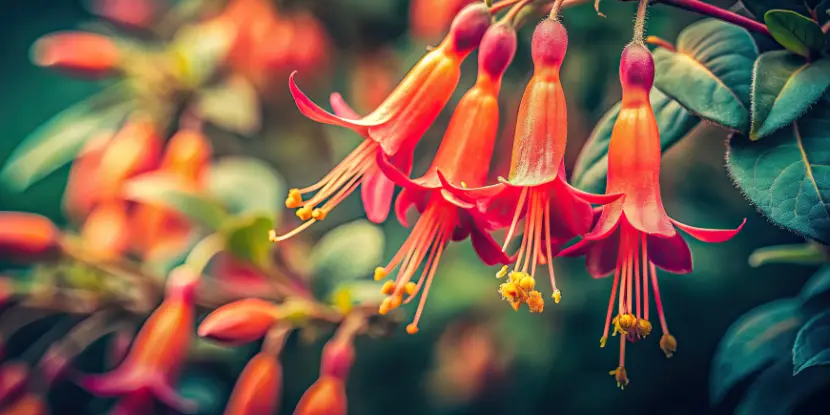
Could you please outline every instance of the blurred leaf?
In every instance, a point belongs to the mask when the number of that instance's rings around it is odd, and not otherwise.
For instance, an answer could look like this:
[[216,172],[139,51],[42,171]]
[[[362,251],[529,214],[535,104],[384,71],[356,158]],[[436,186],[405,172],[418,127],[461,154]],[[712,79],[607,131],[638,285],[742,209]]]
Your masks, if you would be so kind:
[[804,303],[823,297],[830,293],[830,266],[826,266],[819,269],[807,282],[804,286],[799,296]]
[[[604,193],[607,171],[607,153],[613,127],[619,113],[620,107],[619,103],[604,115],[602,119],[598,122],[586,144],[582,149],[573,171],[572,182],[576,187],[586,191],[600,193]],[[678,102],[672,99],[656,88],[653,88],[650,94],[650,99],[660,131],[661,147],[664,152],[684,137],[699,123],[699,119],[681,106]]]
[[86,141],[103,131],[116,129],[133,109],[135,105],[123,95],[123,85],[115,85],[57,114],[23,140],[22,144],[10,155],[0,174],[0,179],[16,191],[23,191],[37,181],[74,159]]
[[750,90],[752,79],[752,64],[758,56],[758,50],[751,35],[743,28],[717,20],[707,19],[688,26],[679,34],[676,53],[660,47],[654,51],[655,68],[657,75],[654,85],[667,95],[676,100],[689,111],[711,121],[737,131],[744,131],[748,129],[750,120]]
[[769,11],[764,14],[764,20],[773,38],[780,44],[790,51],[805,57],[809,57],[813,54],[821,51],[824,41],[824,34],[816,22],[811,19],[793,11],[787,10],[774,9]]
[[222,202],[233,215],[250,214],[267,214],[277,218],[284,205],[281,199],[284,195],[285,189],[284,181],[281,176],[266,163],[259,159],[248,157],[225,157],[217,162],[210,170],[208,194]]
[[204,195],[193,192],[182,186],[176,178],[164,173],[148,173],[140,176],[128,182],[124,189],[124,197],[129,200],[172,209],[181,213],[188,217],[198,220],[215,229],[223,223],[226,213],[216,201],[209,199]]
[[793,376],[799,375],[805,369],[816,366],[823,366],[830,365],[830,309],[823,313],[815,316],[806,323],[798,333],[792,350],[793,364]]
[[818,100],[830,86],[830,59],[826,59],[810,62],[784,51],[773,51],[762,54],[755,63],[752,93],[752,122],[750,138],[756,140],[766,136],[791,123],[806,112]]
[[269,241],[268,232],[274,228],[274,221],[270,215],[248,215],[248,216],[233,218],[223,225],[223,233],[226,239],[225,246],[231,254],[238,258],[249,262],[267,270],[271,265],[271,250],[273,243]]
[[713,360],[710,385],[710,398],[713,404],[721,401],[738,383],[779,359],[788,356],[798,329],[802,321],[798,301],[794,299],[782,299],[765,304],[747,312],[734,323],[723,337]]
[[781,9],[792,10],[802,14],[805,14],[809,13],[803,0],[741,0],[741,3],[745,5],[748,10],[759,20],[763,20],[766,12],[775,9]]
[[208,121],[226,130],[245,136],[252,136],[260,130],[261,126],[260,105],[257,93],[252,84],[244,77],[234,76],[217,86],[200,91],[197,104],[198,114]]
[[348,281],[340,284],[333,291],[329,298],[329,302],[335,306],[341,313],[345,314],[349,312],[353,306],[360,304],[379,304],[386,296],[381,293],[379,283],[372,281]]
[[335,228],[323,236],[314,248],[310,262],[314,264],[315,283],[324,278],[324,283],[330,287],[336,286],[339,282],[360,279],[371,275],[374,268],[379,265],[382,258],[385,241],[384,235],[380,228],[365,220],[358,220]]
[[830,195],[830,131],[827,121],[830,116],[830,102],[824,100],[788,128],[779,131],[761,141],[753,142],[743,135],[735,134],[730,138],[727,164],[730,175],[746,196],[771,221],[798,234],[827,244],[830,240],[830,206],[828,202]]
[[184,398],[193,401],[196,405],[196,411],[191,415],[210,415],[222,413],[228,394],[222,383],[218,381],[207,373],[190,372],[186,372],[178,383],[177,389],[180,395]]
[[177,32],[170,46],[170,53],[176,65],[177,72],[183,85],[194,89],[204,84],[214,76],[230,50],[234,37],[233,28],[217,20],[183,27]]
[[759,267],[763,265],[775,263],[783,263],[805,265],[816,265],[824,263],[827,259],[825,252],[817,243],[809,243],[786,245],[769,246],[757,249],[751,254],[748,260],[749,265],[753,267]]
[[787,415],[792,414],[795,407],[830,383],[830,371],[822,369],[808,371],[797,376],[792,376],[792,363],[790,359],[783,359],[762,373],[752,384],[735,412],[736,415]]

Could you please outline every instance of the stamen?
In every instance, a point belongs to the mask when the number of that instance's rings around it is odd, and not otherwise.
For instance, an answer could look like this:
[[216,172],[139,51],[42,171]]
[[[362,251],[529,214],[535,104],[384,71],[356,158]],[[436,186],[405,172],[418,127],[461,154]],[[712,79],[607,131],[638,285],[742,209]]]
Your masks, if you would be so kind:
[[438,267],[437,266],[447,241],[449,232],[442,232],[440,239],[440,242],[434,263],[430,264],[429,273],[426,279],[426,283],[413,321],[408,325],[406,329],[409,334],[414,334],[418,332],[418,324],[422,314],[429,292],[434,276]]
[[531,219],[526,230],[529,236],[529,241],[525,251],[524,263],[522,266],[522,272],[527,273],[531,258],[532,252],[533,254],[536,240],[535,238],[537,225],[536,208],[536,192],[531,193],[531,199],[527,214]]
[[646,235],[642,233],[642,243],[643,251],[642,260],[643,270],[642,274],[643,284],[644,306],[644,319],[647,320],[649,319],[649,286],[648,277],[649,273],[647,268],[649,263],[648,257],[647,242]]
[[301,225],[289,232],[283,235],[278,236],[274,230],[269,231],[269,240],[272,242],[277,243],[288,239],[302,232],[316,222],[315,218],[305,222]]
[[642,315],[641,283],[640,266],[640,261],[639,248],[640,250],[639,238],[633,238],[636,240],[635,245],[636,247],[632,254],[634,258],[633,269],[634,267],[634,275],[636,299],[636,317],[639,319]]
[[649,262],[649,268],[655,299],[657,310],[661,324],[662,331],[667,334],[669,333],[664,313],[657,279],[656,268],[653,263]]
[[561,294],[556,285],[555,278],[551,245],[551,238],[550,223],[552,219],[551,217],[549,200],[545,200],[545,205],[544,218],[545,226],[546,247],[547,265],[548,265],[550,281],[553,292],[553,296],[555,303],[559,303],[561,299]]
[[512,222],[505,239],[502,249],[502,251],[506,251],[507,246],[513,237],[514,232],[522,212],[528,191],[528,188],[523,188],[519,198]]
[[544,210],[540,206],[541,201],[540,200],[542,196],[539,191],[534,191],[535,196],[533,208],[532,208],[535,224],[533,228],[534,232],[535,247],[533,250],[533,254],[532,265],[530,273],[531,277],[535,276],[535,272],[538,264],[538,254],[542,248],[541,245],[542,227],[543,214]]
[[607,343],[608,334],[612,317],[612,313],[614,301],[616,298],[618,286],[620,282],[620,272],[621,256],[622,255],[618,254],[617,259],[617,264],[615,269],[614,280],[612,285],[612,289],[609,301],[605,325],[602,338],[601,336],[600,345],[601,347],[605,347],[606,341]]

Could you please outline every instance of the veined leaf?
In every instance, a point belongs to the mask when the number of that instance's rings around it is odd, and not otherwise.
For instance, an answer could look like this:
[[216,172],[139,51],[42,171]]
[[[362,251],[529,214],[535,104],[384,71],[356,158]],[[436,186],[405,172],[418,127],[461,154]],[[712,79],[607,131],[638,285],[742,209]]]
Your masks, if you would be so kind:
[[784,51],[774,51],[762,54],[755,63],[752,92],[752,125],[750,135],[751,139],[756,140],[766,136],[791,123],[806,112],[830,87],[830,59],[826,59],[810,62]]
[[827,244],[830,240],[830,104],[825,98],[797,121],[761,141],[753,142],[743,135],[737,134],[730,137],[727,164],[730,175],[746,196],[769,220],[798,234]]
[[676,53],[660,47],[653,52],[657,74],[654,85],[671,98],[676,100],[689,111],[715,123],[737,131],[747,131],[750,123],[750,90],[752,79],[752,64],[758,56],[758,49],[750,34],[743,28],[717,20],[707,19],[692,25],[683,30],[678,38]]
[[735,411],[735,415],[788,415],[793,413],[793,409],[799,404],[824,388],[830,383],[830,371],[825,368],[807,371],[797,376],[792,376],[792,361],[786,358],[779,361],[759,376],[748,389],[744,398]]
[[[591,134],[589,139],[583,148],[576,163],[571,180],[574,185],[582,190],[597,193],[603,193],[605,189],[607,170],[607,154],[612,130],[620,109],[620,104],[617,104],[603,116]],[[699,123],[699,119],[658,89],[653,87],[650,95],[650,99],[657,121],[661,139],[661,148],[665,151],[684,137]]]
[[218,202],[210,199],[205,196],[192,191],[180,183],[180,181],[168,174],[160,173],[147,173],[129,181],[124,188],[124,197],[129,200],[168,208],[179,212],[189,217],[200,221],[214,229],[219,228],[223,222],[226,214]]
[[720,402],[734,386],[743,380],[783,357],[787,358],[797,331],[803,320],[799,310],[799,301],[792,299],[782,299],[765,304],[746,313],[732,325],[724,336],[714,357],[710,383],[710,398],[713,403]]
[[801,292],[799,295],[801,299],[805,304],[817,298],[827,296],[830,292],[830,266],[825,266],[818,270],[803,287]]
[[805,369],[816,366],[825,366],[830,365],[830,309],[825,312],[815,316],[806,323],[798,333],[794,344],[792,353],[793,359],[793,376],[799,375]]
[[814,54],[820,52],[824,43],[824,34],[816,22],[811,19],[796,12],[789,10],[774,9],[769,11],[764,14],[764,20],[773,38],[780,44],[790,51],[797,54],[805,57],[809,57]]
[[36,182],[74,159],[87,140],[106,130],[115,130],[135,107],[134,103],[125,97],[122,85],[115,85],[59,113],[24,139],[22,143],[11,155],[0,173],[0,179],[15,191],[23,191]]

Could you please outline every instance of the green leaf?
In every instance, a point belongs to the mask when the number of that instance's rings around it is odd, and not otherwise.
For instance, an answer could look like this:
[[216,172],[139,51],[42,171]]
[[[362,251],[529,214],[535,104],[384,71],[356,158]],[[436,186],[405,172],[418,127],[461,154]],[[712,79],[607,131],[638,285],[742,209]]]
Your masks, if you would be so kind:
[[379,265],[382,257],[385,240],[384,235],[380,228],[365,220],[358,220],[338,227],[324,235],[314,248],[310,261],[314,266],[315,281],[325,285],[326,291],[336,286],[341,282],[363,278],[371,275],[374,268]]
[[0,179],[15,191],[23,191],[36,182],[74,159],[86,141],[107,130],[115,130],[136,105],[124,96],[122,85],[116,85],[62,111],[25,138],[22,143],[11,155],[0,173]]
[[802,58],[784,51],[774,51],[762,54],[755,64],[752,91],[752,125],[750,135],[751,139],[757,140],[768,135],[789,124],[805,113],[811,105],[818,101],[830,86],[830,59],[824,59],[813,62],[807,62]]
[[830,241],[830,146],[830,103],[824,100],[805,115],[788,127],[777,132],[761,141],[753,142],[743,135],[735,134],[730,138],[728,146],[727,165],[730,175],[746,196],[769,220],[802,236],[814,239],[826,244]]
[[[605,183],[607,172],[607,153],[612,130],[620,109],[620,103],[611,108],[598,123],[581,152],[573,171],[572,182],[575,186],[583,190],[596,193],[603,193],[605,189]],[[657,121],[661,139],[661,148],[665,151],[684,137],[699,123],[699,119],[681,106],[678,102],[673,100],[655,87],[650,94],[650,99]]]
[[268,232],[274,228],[274,219],[269,215],[250,215],[230,219],[223,227],[222,232],[226,240],[225,245],[228,251],[236,257],[266,269],[272,265],[270,253],[273,245],[268,238]]
[[807,303],[816,299],[830,295],[830,266],[825,266],[818,270],[803,287],[801,292],[799,295],[803,303]]
[[254,86],[246,79],[236,75],[215,87],[203,89],[199,94],[197,104],[197,111],[202,117],[221,128],[245,136],[252,136],[261,129],[261,121],[259,99]]
[[811,265],[819,265],[823,263],[827,260],[827,256],[822,248],[816,243],[807,242],[800,244],[782,245],[770,246],[757,249],[751,254],[748,260],[749,265],[753,267],[759,267],[768,264],[784,263],[788,264]]
[[741,316],[728,330],[721,342],[713,360],[710,385],[710,398],[713,404],[719,402],[737,385],[743,380],[788,354],[792,346],[797,331],[803,320],[799,310],[799,301],[792,299],[784,299],[771,302],[758,307]]
[[248,214],[268,214],[275,218],[283,207],[282,199],[285,195],[285,186],[283,178],[270,166],[262,160],[249,157],[227,157],[218,161],[210,170],[209,186],[208,193],[214,198],[221,201],[233,215]]
[[824,369],[807,371],[797,376],[792,376],[792,361],[788,358],[784,358],[764,372],[750,385],[743,399],[735,411],[735,415],[790,415],[797,405],[820,391],[830,383],[830,371]]
[[657,76],[654,85],[667,95],[676,100],[689,111],[715,123],[737,131],[746,131],[750,123],[750,90],[752,79],[752,64],[758,56],[758,50],[751,35],[743,28],[716,20],[708,19],[689,26],[679,34],[676,53],[663,48],[656,49],[653,54]]
[[776,41],[787,49],[795,53],[805,57],[809,57],[813,54],[821,51],[824,41],[824,34],[821,29],[815,21],[796,12],[788,10],[775,9],[765,13],[764,20],[772,36]]
[[758,20],[762,20],[766,12],[775,9],[782,9],[791,10],[805,15],[809,13],[804,0],[741,0],[741,2]]
[[792,354],[793,358],[793,376],[797,375],[807,368],[818,366],[825,366],[830,365],[830,309],[825,312],[815,316],[806,323],[797,334]]
[[182,84],[190,88],[197,88],[203,85],[214,76],[229,52],[234,38],[233,30],[224,24],[217,22],[189,25],[180,29],[171,43],[169,52],[176,65],[176,72]]
[[198,220],[215,229],[222,225],[226,214],[219,203],[200,194],[190,191],[171,175],[162,173],[149,173],[140,176],[128,182],[124,189],[124,197],[129,200],[150,204],[171,209],[179,212],[188,217]]

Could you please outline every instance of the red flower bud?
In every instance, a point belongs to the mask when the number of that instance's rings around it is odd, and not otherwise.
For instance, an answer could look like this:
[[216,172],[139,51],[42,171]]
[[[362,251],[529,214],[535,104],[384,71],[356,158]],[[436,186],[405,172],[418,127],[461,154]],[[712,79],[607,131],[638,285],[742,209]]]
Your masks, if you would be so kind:
[[493,78],[500,78],[511,62],[515,54],[517,46],[517,37],[515,29],[510,24],[497,24],[488,29],[482,39],[479,49],[479,68]]
[[266,353],[259,353],[250,360],[240,375],[225,410],[223,415],[247,415],[274,414],[280,403],[282,391],[282,367],[277,357]]
[[203,178],[209,165],[213,153],[213,149],[209,139],[201,132],[193,130],[179,130],[168,142],[164,153],[160,168],[167,171],[174,173],[188,182],[197,185],[201,184]]
[[64,211],[74,220],[81,221],[86,218],[100,198],[98,187],[96,183],[101,159],[113,135],[112,131],[106,131],[88,141],[72,165],[63,198]]
[[437,39],[444,35],[449,27],[454,16],[466,5],[473,2],[475,0],[412,0],[410,10],[410,25],[412,34],[415,38],[426,41],[432,41]]
[[532,40],[532,57],[537,68],[549,67],[554,67],[559,68],[563,61],[567,50],[568,42],[568,37],[567,32],[563,25],[558,21],[553,19],[546,19],[537,26],[534,32]]
[[235,344],[241,344],[251,342],[262,338],[273,325],[277,322],[281,315],[279,308],[270,302],[254,298],[249,298],[230,303],[216,309],[207,316],[198,327],[199,336],[226,343]]
[[295,409],[294,415],[346,415],[347,411],[347,399],[344,381],[335,377],[329,376],[321,376],[304,394]]
[[114,71],[119,62],[120,52],[115,43],[108,37],[92,33],[78,32],[62,32],[44,36],[37,40],[33,47],[33,62],[39,66],[55,68],[65,70],[77,74],[95,77],[99,77],[107,75]]
[[97,206],[88,217],[81,230],[81,236],[84,251],[91,257],[97,260],[106,261],[114,260],[122,255],[129,245],[130,239],[128,208],[126,202],[112,201]]
[[136,175],[153,169],[158,166],[161,151],[162,141],[158,134],[157,128],[149,119],[131,119],[111,140],[101,158],[97,179],[98,191],[102,200],[110,200],[120,197],[123,185],[126,180]]
[[352,338],[339,339],[336,337],[327,343],[322,352],[321,365],[321,377],[333,377],[345,381],[354,362],[355,356],[355,352]]
[[653,85],[655,70],[653,58],[649,50],[643,45],[632,43],[625,48],[622,54],[620,68],[620,79],[623,88],[628,90],[632,88],[638,89],[644,92],[646,98]]
[[30,370],[27,364],[15,361],[11,361],[0,367],[0,407],[6,406],[20,396],[25,391],[30,375]]
[[20,212],[0,212],[0,259],[24,263],[31,262],[52,257],[57,251],[59,232],[55,226],[48,218],[35,214]]
[[465,7],[457,14],[452,23],[450,30],[451,43],[457,53],[464,53],[469,52],[478,47],[485,33],[490,26],[492,17],[488,8],[482,1]]

